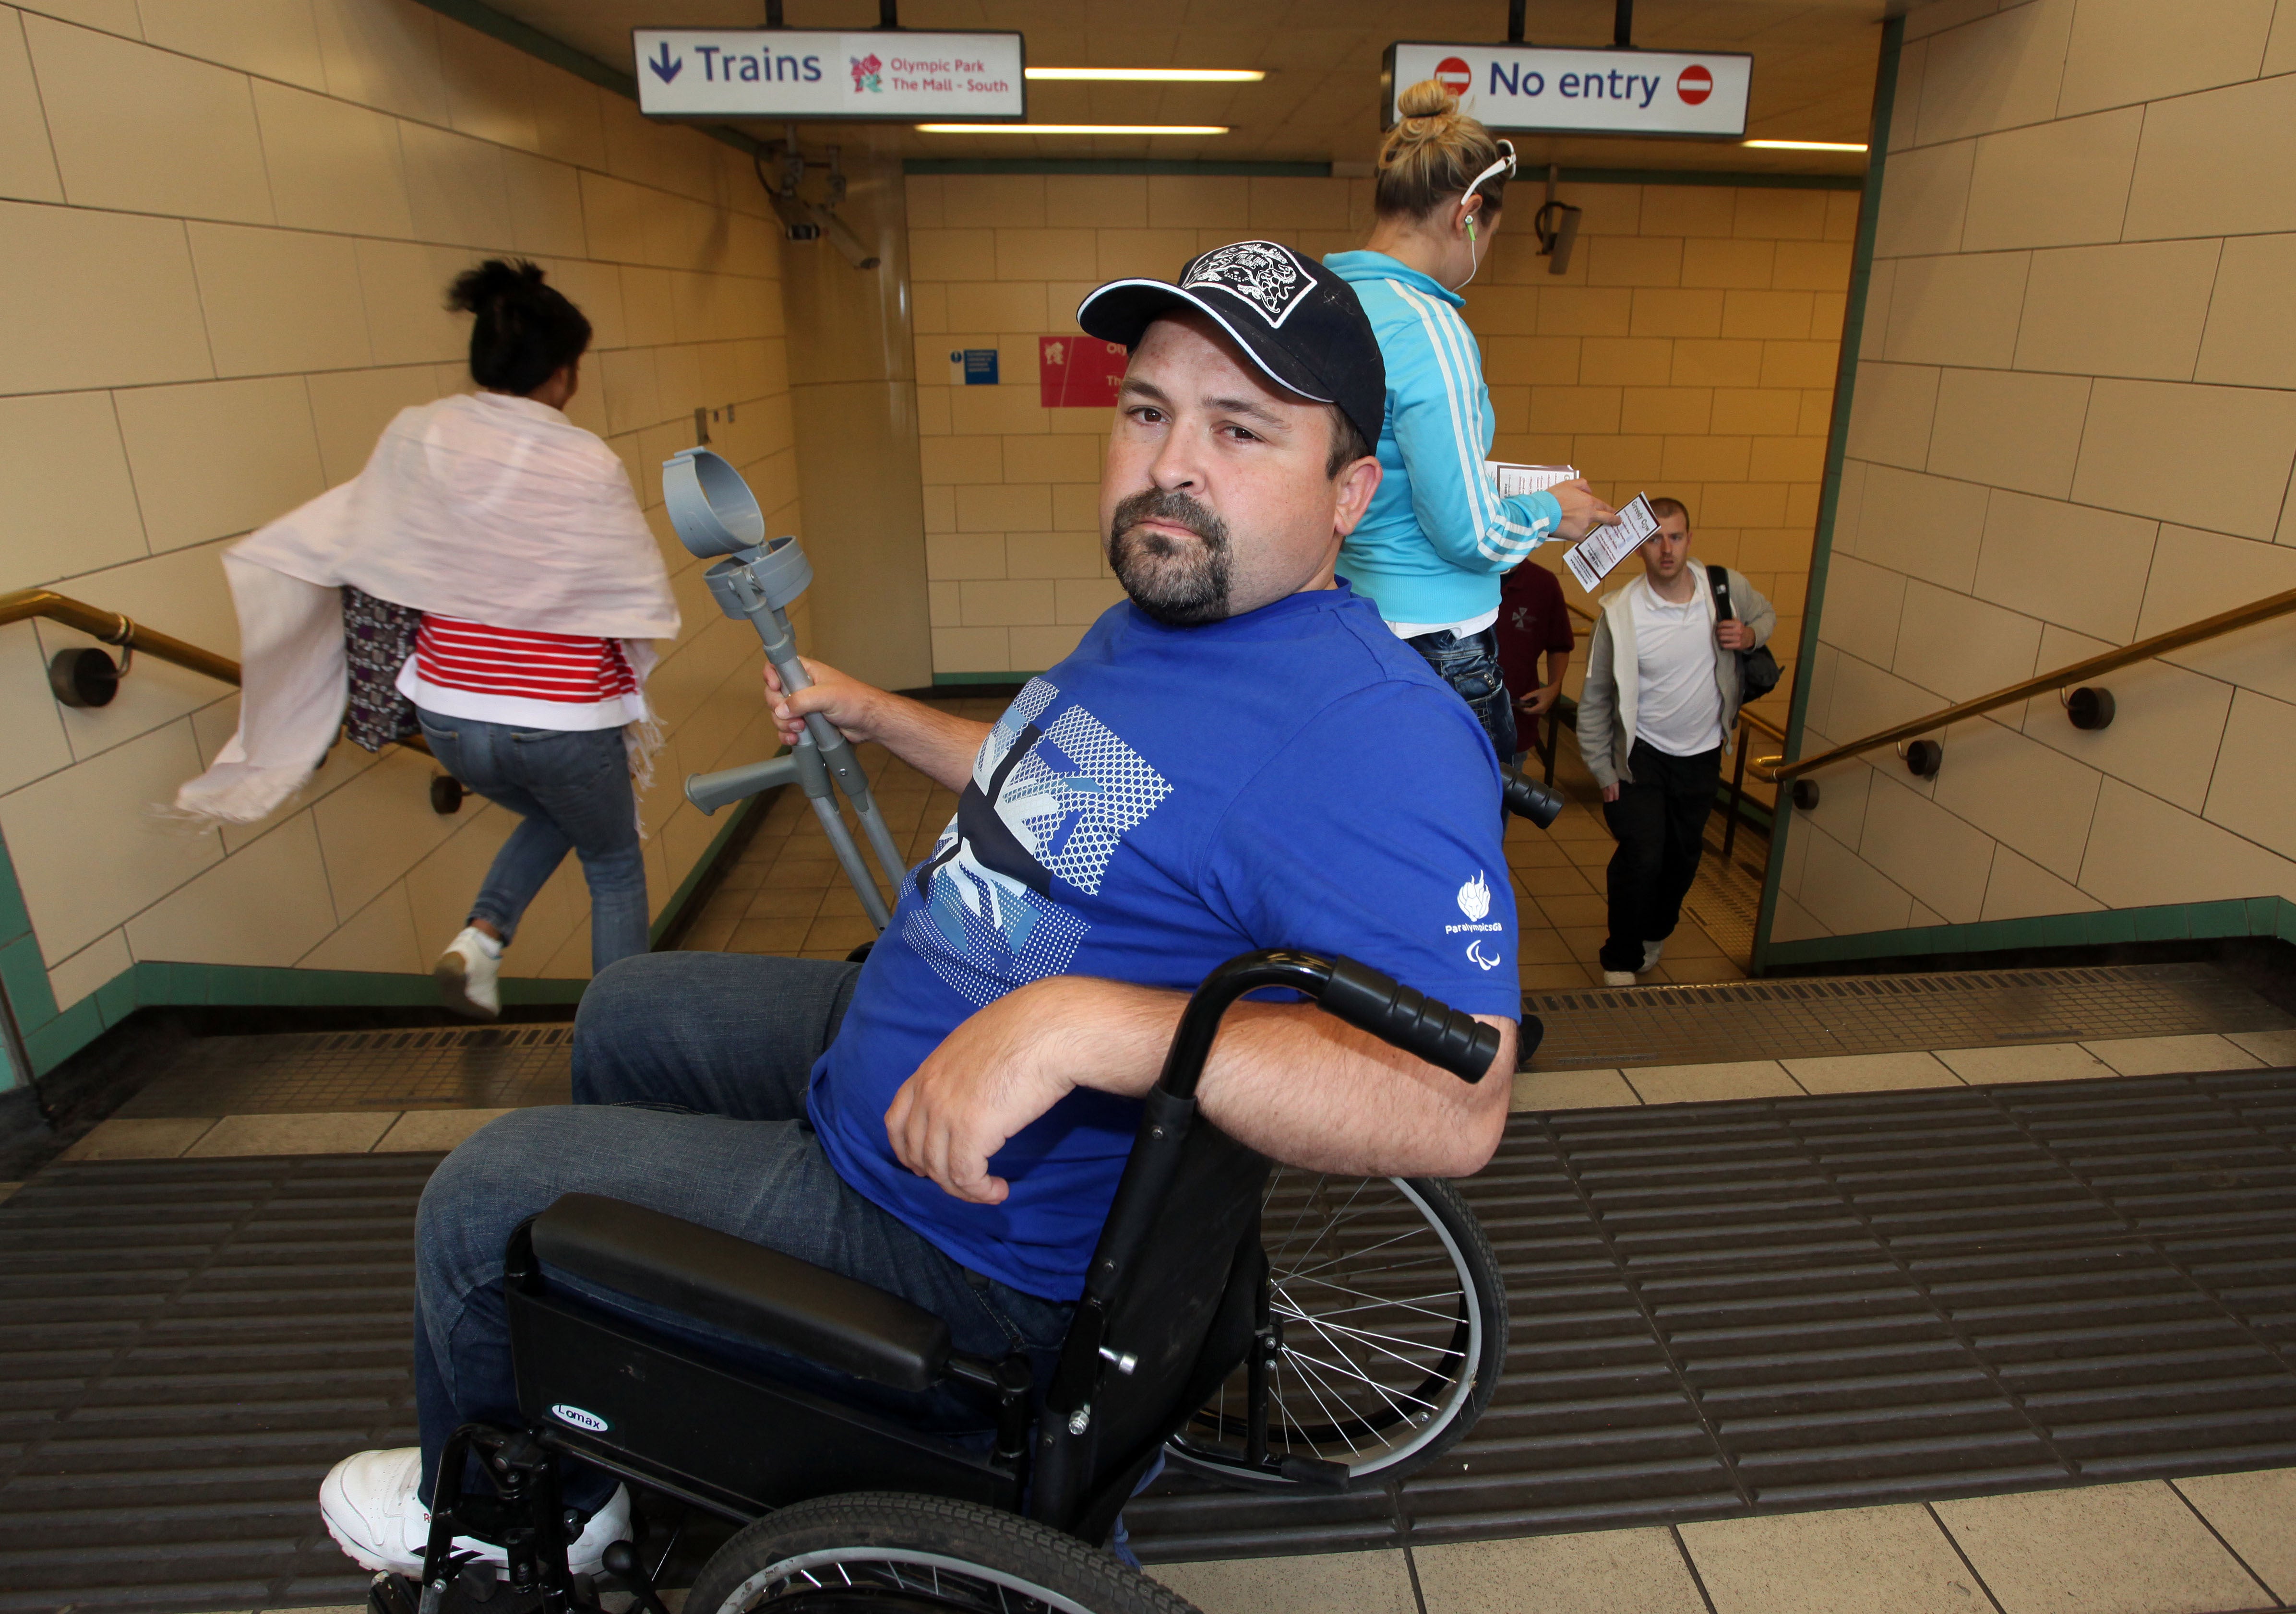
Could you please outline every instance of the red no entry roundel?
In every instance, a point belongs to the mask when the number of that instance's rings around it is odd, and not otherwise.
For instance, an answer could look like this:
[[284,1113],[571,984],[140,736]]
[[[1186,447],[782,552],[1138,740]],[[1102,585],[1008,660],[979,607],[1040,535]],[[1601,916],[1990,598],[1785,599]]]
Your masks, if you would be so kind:
[[1472,87],[1473,80],[1472,69],[1463,59],[1455,56],[1445,59],[1438,64],[1433,76],[1438,83],[1456,96],[1464,96]]
[[1677,93],[1684,102],[1693,106],[1703,102],[1710,95],[1713,86],[1713,77],[1703,66],[1693,64],[1684,70],[1677,78]]

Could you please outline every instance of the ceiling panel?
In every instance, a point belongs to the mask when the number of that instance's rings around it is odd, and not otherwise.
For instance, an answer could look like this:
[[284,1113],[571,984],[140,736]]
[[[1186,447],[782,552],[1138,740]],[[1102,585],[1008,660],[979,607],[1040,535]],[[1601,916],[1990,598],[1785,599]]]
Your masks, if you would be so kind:
[[[1266,161],[1369,161],[1379,141],[1377,85],[1382,51],[1396,38],[1487,40],[1505,37],[1505,0],[1424,0],[1406,5],[1365,0],[1280,0],[1247,9],[1230,0],[1176,0],[1152,7],[1133,0],[904,0],[901,21],[913,29],[1015,29],[1028,35],[1028,59],[1039,65],[1248,67],[1269,72],[1259,85],[1177,86],[1038,83],[1029,87],[1032,121],[1227,123],[1232,133],[1213,138],[1046,138],[997,135],[921,135],[904,124],[892,132],[894,149],[906,156],[1185,159]],[[1883,18],[1890,0],[1641,0],[1636,9],[1636,43],[1657,50],[1733,49],[1755,54],[1749,136],[1855,142],[1865,138]],[[496,8],[623,71],[632,70],[631,29],[664,26],[751,27],[763,22],[763,0],[489,0]],[[1732,143],[1574,136],[1518,140],[1529,163],[1838,174],[1862,172],[1862,156],[1754,152]],[[1612,33],[1611,0],[1531,0],[1528,33],[1538,44],[1607,45]],[[876,24],[876,0],[786,0],[791,27],[864,29]]]

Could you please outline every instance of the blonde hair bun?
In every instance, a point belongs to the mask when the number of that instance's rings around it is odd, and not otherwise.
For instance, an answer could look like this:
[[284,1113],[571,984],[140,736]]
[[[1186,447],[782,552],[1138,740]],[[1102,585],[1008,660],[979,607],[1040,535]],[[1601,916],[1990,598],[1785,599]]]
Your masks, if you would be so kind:
[[[1398,125],[1382,140],[1375,165],[1374,209],[1381,216],[1423,218],[1445,202],[1458,199],[1471,182],[1500,157],[1498,143],[1478,119],[1460,111],[1458,98],[1438,80],[1425,79],[1404,88],[1397,97]],[[1478,188],[1487,209],[1495,214],[1503,205],[1504,176],[1494,176]]]
[[1397,108],[1399,118],[1408,119],[1428,119],[1456,114],[1457,97],[1437,79],[1425,79],[1406,87],[1398,98]]

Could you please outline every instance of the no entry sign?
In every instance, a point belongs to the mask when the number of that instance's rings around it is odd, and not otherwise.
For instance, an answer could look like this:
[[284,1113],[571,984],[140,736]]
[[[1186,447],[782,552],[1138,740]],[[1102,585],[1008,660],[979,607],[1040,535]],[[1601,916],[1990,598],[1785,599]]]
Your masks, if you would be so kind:
[[1733,140],[1744,136],[1752,57],[1742,53],[1398,42],[1386,51],[1382,84],[1383,127],[1395,126],[1397,95],[1412,83],[1432,78],[1460,96],[1463,109],[1501,132],[1568,133]]

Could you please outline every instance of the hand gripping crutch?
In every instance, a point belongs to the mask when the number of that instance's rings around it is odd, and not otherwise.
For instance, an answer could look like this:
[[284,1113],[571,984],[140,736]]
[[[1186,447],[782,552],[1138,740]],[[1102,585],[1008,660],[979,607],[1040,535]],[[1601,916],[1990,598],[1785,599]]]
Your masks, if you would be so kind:
[[[665,502],[672,524],[689,552],[701,558],[724,557],[708,569],[704,579],[727,617],[751,622],[786,692],[809,687],[785,611],[812,581],[811,567],[793,536],[766,539],[764,516],[756,498],[732,464],[706,448],[683,449],[663,463]],[[686,779],[685,794],[704,814],[775,786],[793,782],[800,785],[869,918],[882,933],[890,916],[840,813],[832,782],[848,796],[890,889],[898,896],[906,870],[851,747],[836,727],[817,713],[808,715],[806,733],[789,755]]]

